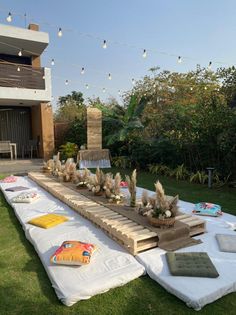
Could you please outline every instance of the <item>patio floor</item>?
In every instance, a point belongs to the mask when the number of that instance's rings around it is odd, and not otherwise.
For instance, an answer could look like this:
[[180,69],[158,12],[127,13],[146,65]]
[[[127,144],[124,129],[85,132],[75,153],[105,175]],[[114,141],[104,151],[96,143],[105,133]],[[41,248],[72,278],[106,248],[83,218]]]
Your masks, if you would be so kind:
[[43,160],[41,159],[31,159],[33,160],[27,159],[20,159],[14,160],[4,159],[0,159],[0,174],[14,174],[27,173],[34,170],[38,170],[42,167],[43,163]]

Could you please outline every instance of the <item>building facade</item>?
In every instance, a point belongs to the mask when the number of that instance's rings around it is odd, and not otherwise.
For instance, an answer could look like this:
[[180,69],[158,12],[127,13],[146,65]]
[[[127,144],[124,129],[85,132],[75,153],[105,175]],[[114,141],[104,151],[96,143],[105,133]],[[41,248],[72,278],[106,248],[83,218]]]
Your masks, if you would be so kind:
[[9,141],[16,144],[18,157],[25,157],[27,154],[27,148],[29,143],[37,143],[37,156],[46,159],[52,155],[54,148],[54,141],[53,118],[52,108],[50,104],[51,100],[51,69],[41,67],[41,56],[43,52],[49,44],[49,37],[47,33],[40,32],[38,25],[32,24],[26,29],[0,24],[0,141]]

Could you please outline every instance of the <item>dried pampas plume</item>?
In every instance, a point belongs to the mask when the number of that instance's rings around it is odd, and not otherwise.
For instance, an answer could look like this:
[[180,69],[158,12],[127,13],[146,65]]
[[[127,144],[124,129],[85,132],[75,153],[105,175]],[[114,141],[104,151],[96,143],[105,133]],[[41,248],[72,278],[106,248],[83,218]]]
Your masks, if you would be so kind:
[[136,205],[136,185],[137,181],[136,177],[137,177],[136,169],[135,169],[132,174],[131,177],[127,175],[125,176],[128,186],[128,187],[130,194],[130,205],[131,207],[135,207]]

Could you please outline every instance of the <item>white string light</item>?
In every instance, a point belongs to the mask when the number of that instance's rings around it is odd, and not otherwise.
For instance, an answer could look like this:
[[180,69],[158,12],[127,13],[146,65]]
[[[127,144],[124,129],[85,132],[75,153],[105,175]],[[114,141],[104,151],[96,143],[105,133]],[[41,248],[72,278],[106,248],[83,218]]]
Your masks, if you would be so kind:
[[18,73],[19,72],[21,71],[21,70],[19,66],[17,68]]
[[190,90],[193,91],[193,87],[190,87]]
[[105,93],[106,91],[105,87],[104,89],[103,87],[102,92]]
[[118,95],[121,96],[121,92],[122,91],[118,90]]
[[178,63],[182,63],[182,59],[181,56],[178,56]]
[[83,66],[81,70],[81,74],[82,76],[85,72],[85,70]]
[[142,54],[143,58],[145,58],[147,57],[147,52],[145,48],[143,51],[143,56]]
[[89,84],[86,84],[86,89],[89,89]]
[[212,62],[211,60],[208,65],[208,70],[211,70]]
[[133,77],[132,79],[132,83],[134,86],[135,82],[135,79]]
[[107,48],[107,41],[105,40],[103,40],[103,43],[102,48],[105,49]]
[[112,77],[110,73],[109,72],[108,79],[111,80],[112,80]]
[[7,18],[6,17],[7,22],[10,22],[8,23],[12,22],[12,16],[11,12],[9,12]]
[[51,61],[51,65],[54,66],[55,64],[55,60],[53,58]]
[[62,28],[60,27],[58,31],[58,37],[62,37],[63,33],[62,32]]
[[69,81],[67,79],[65,82],[65,85],[68,85]]
[[22,56],[22,49],[20,49],[18,53],[18,56]]

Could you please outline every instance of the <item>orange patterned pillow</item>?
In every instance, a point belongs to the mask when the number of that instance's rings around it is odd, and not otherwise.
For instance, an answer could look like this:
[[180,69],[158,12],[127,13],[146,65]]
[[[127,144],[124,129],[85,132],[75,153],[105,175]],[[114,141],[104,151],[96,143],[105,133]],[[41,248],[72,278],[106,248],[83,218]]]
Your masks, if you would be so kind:
[[62,244],[51,257],[50,260],[51,262],[56,264],[71,265],[85,265],[90,263],[90,260],[93,253],[96,249],[95,245],[78,241],[64,241]]

